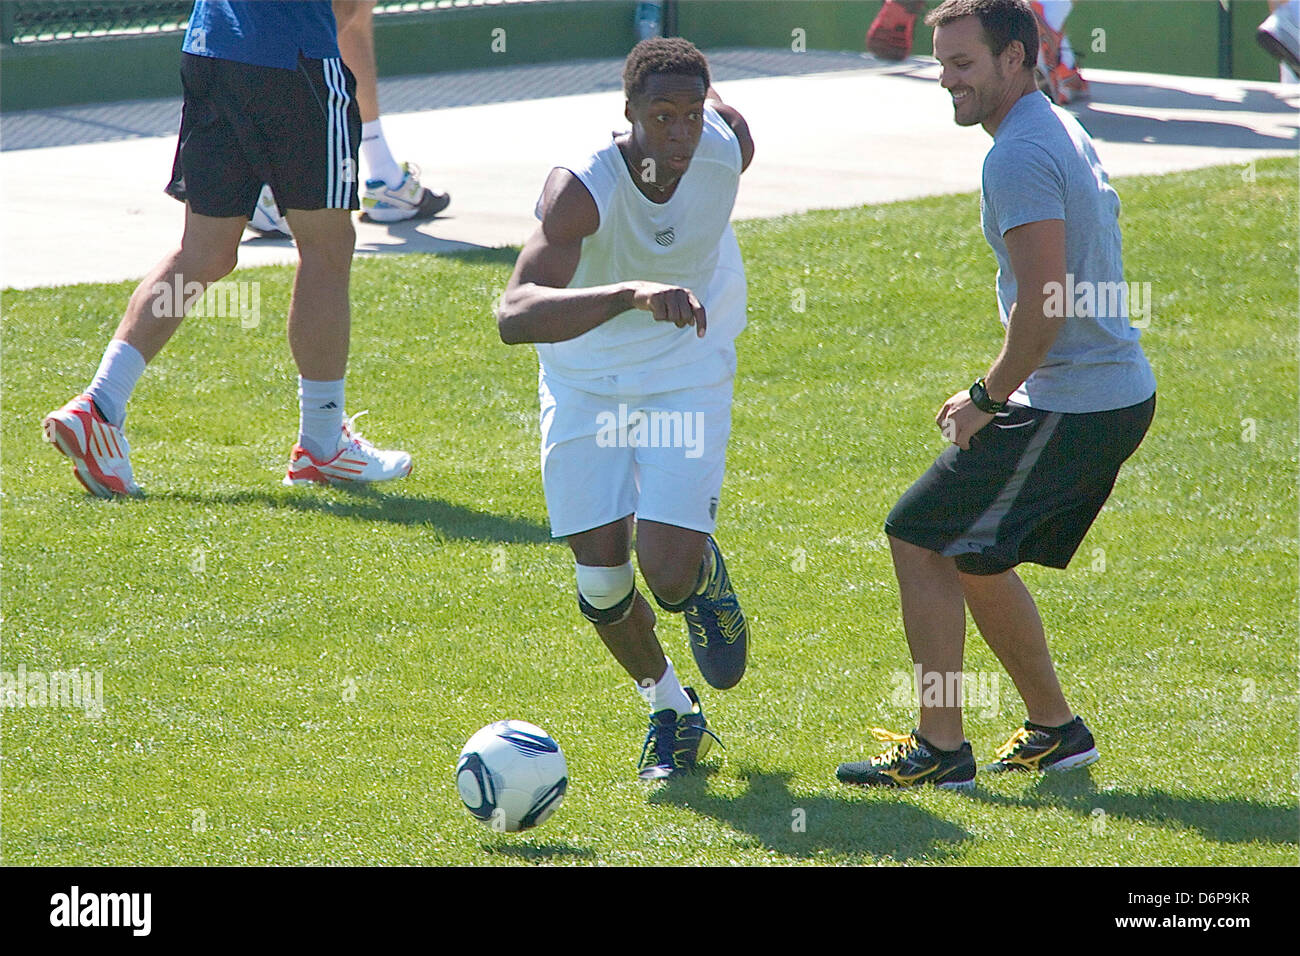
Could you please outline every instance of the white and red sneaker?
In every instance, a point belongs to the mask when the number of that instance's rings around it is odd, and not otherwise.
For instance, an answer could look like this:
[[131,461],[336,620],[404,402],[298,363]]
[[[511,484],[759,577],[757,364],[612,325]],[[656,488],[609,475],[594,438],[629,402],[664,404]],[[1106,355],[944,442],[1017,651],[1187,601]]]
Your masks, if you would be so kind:
[[401,451],[377,449],[355,430],[355,420],[367,413],[363,411],[344,421],[338,450],[331,458],[321,461],[300,445],[295,444],[286,476],[283,480],[284,485],[368,483],[398,479],[410,474],[412,466],[410,454]]
[[81,394],[59,409],[48,414],[42,422],[45,439],[55,446],[73,462],[75,476],[87,490],[98,497],[107,499],[116,496],[138,496],[143,493],[134,480],[130,459],[130,448],[122,429],[104,419],[88,394]]
[[1048,78],[1050,96],[1057,105],[1064,106],[1091,99],[1089,86],[1076,67],[1067,67],[1063,64],[1059,64]]

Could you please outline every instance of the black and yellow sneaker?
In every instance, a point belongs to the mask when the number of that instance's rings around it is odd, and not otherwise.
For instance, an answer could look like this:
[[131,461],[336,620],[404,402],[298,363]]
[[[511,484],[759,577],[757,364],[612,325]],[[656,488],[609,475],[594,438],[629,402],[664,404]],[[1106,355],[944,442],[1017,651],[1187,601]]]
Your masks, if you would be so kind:
[[643,780],[661,779],[692,771],[699,760],[708,753],[714,740],[721,744],[721,740],[708,726],[697,695],[691,687],[683,688],[693,705],[691,712],[681,715],[671,708],[651,714],[648,732],[639,762],[638,777]]
[[989,772],[1001,772],[1015,770],[1048,771],[1061,771],[1086,766],[1098,761],[1099,754],[1093,737],[1081,718],[1076,716],[1070,723],[1058,728],[1051,728],[1026,721],[1024,727],[1017,731],[996,753],[996,761],[982,769]]
[[702,592],[693,596],[683,607],[689,634],[691,649],[698,669],[709,685],[716,689],[728,689],[738,684],[746,671],[749,643],[749,627],[733,587],[721,552],[713,538],[709,536],[706,543],[712,554],[711,575]]
[[970,744],[965,741],[957,751],[943,751],[930,745],[916,730],[906,736],[878,728],[871,731],[877,740],[892,744],[884,752],[866,761],[840,764],[835,773],[841,783],[867,786],[906,787],[930,784],[946,789],[969,790],[974,789],[976,768]]

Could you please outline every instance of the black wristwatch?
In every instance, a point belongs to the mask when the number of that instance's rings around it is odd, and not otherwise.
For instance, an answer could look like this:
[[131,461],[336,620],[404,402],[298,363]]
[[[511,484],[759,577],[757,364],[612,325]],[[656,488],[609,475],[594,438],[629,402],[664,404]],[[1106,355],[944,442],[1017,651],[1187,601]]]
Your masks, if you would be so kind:
[[988,394],[985,383],[985,379],[981,377],[971,386],[969,393],[972,403],[983,412],[990,414],[996,414],[1006,409],[1008,403],[994,401]]

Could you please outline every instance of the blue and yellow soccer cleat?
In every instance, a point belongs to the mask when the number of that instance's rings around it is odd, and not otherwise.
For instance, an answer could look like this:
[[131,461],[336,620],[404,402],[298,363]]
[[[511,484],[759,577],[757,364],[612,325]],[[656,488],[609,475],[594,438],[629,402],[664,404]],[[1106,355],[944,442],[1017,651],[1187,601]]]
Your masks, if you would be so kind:
[[1092,735],[1080,717],[1076,717],[1062,728],[1049,728],[1027,722],[996,753],[996,762],[981,768],[987,772],[1024,771],[1063,771],[1089,765],[1099,760],[1099,753]]
[[941,788],[967,791],[974,788],[976,769],[970,744],[965,741],[957,751],[945,752],[933,747],[916,732],[904,735],[873,727],[872,732],[876,739],[891,745],[882,753],[865,761],[840,764],[836,772],[837,779],[845,784],[902,788],[930,784]]
[[746,671],[749,641],[748,624],[732,586],[721,552],[710,535],[706,541],[712,553],[712,569],[710,577],[702,592],[693,596],[683,609],[687,624],[692,652],[698,668],[709,685],[717,689],[729,689],[740,681]]
[[698,761],[706,756],[715,740],[721,745],[721,740],[708,726],[697,695],[691,687],[685,687],[684,691],[693,704],[691,713],[680,715],[670,708],[651,714],[649,728],[638,765],[638,777],[643,780],[654,780],[675,776],[693,771]]

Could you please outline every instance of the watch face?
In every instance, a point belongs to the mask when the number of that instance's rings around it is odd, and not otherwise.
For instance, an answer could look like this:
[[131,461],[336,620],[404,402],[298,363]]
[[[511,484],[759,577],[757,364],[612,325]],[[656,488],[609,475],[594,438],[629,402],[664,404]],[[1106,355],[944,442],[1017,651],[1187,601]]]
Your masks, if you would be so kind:
[[1005,403],[994,402],[987,393],[984,379],[979,379],[971,387],[970,394],[973,404],[982,411],[989,414],[995,414],[1005,408]]

